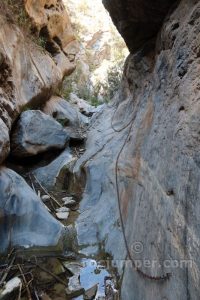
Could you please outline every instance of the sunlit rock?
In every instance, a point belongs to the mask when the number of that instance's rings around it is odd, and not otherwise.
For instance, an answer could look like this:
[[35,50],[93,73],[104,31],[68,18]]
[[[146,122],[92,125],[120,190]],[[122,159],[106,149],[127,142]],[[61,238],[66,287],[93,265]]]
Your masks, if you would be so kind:
[[49,52],[53,54],[59,68],[63,69],[65,75],[69,75],[73,71],[75,67],[75,61],[76,55],[79,50],[79,47],[72,29],[69,17],[66,9],[62,1],[54,0],[40,0],[35,2],[34,0],[29,0],[25,2],[25,7],[28,14],[31,19],[33,26],[36,27],[39,33],[40,37],[47,41],[46,47]]
[[[9,1],[2,1],[0,4],[1,8],[0,21],[0,116],[10,131],[13,123],[21,112],[25,109],[40,107],[52,96],[62,82],[64,76],[71,74],[75,67],[75,58],[78,50],[74,35],[71,28],[70,21],[65,8],[61,1],[25,1],[28,17],[22,0],[19,4],[19,7],[14,5]],[[43,49],[48,45],[48,39],[43,28],[47,26],[50,33],[50,39],[57,49],[55,53],[51,52],[53,46],[51,45],[50,49]],[[0,162],[4,159],[6,155],[4,155],[5,147],[0,150]],[[35,19],[38,27],[38,34],[34,28],[34,21]],[[3,143],[7,145],[7,134]],[[58,6],[51,7],[52,3]]]
[[79,106],[75,104],[74,105],[68,102],[68,101],[57,96],[53,96],[46,104],[43,109],[45,113],[50,115],[65,127],[65,129],[71,139],[79,141],[84,140],[87,126],[89,123],[89,119],[79,111]]

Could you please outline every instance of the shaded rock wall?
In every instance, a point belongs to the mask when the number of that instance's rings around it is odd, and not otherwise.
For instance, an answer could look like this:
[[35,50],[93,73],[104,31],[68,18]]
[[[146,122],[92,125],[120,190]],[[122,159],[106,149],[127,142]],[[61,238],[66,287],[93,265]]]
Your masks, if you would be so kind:
[[119,0],[103,0],[103,3],[110,14],[112,19],[118,30],[124,38],[130,51],[133,52],[137,50],[146,43],[147,39],[154,38],[160,28],[164,18],[171,5],[177,2],[176,0],[166,0],[162,1],[158,0],[152,2],[145,0],[125,0],[127,1]]
[[[200,142],[199,138],[200,84],[199,76],[200,64],[199,54],[200,16],[200,8],[199,1],[182,0],[177,7],[172,10],[162,25],[156,39],[156,44],[151,41],[145,39],[145,44],[137,51],[129,56],[126,62],[121,90],[113,103],[93,118],[93,123],[88,136],[87,150],[77,163],[74,171],[79,173],[80,167],[86,169],[87,181],[83,200],[81,204],[82,213],[77,223],[78,239],[86,250],[99,251],[103,242],[105,250],[110,253],[117,262],[122,279],[121,300],[185,299],[199,300],[200,258],[199,260],[200,230],[199,216],[200,212],[199,181],[200,180],[199,157]],[[160,11],[163,1],[156,1],[155,11],[160,19]],[[129,262],[130,256],[135,265],[139,262],[138,269],[133,268]],[[138,48],[137,36],[131,40],[126,42],[134,43],[135,39]],[[122,224],[124,224],[125,234],[127,245],[125,243]],[[139,249],[134,247],[138,242],[143,246]],[[140,1],[148,7],[148,1]],[[138,1],[132,1],[134,8],[134,3],[139,5]],[[117,195],[117,185],[119,192],[119,199]],[[88,244],[95,246],[89,249]],[[121,213],[122,221],[119,212],[119,205]],[[129,256],[126,245],[129,249]]]

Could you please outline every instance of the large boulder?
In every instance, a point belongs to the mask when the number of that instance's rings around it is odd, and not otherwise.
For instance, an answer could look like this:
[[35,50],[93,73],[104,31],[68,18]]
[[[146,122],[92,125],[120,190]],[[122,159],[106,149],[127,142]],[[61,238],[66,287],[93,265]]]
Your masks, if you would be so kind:
[[9,153],[10,149],[10,147],[9,134],[8,129],[4,122],[0,119],[0,126],[1,130],[0,135],[0,163],[6,158]]
[[86,128],[89,123],[89,118],[79,112],[79,109],[75,106],[77,105],[73,105],[66,100],[61,98],[57,96],[52,96],[50,100],[47,102],[43,108],[43,112],[50,115],[64,126],[70,137],[74,139],[83,139],[84,137],[84,133],[86,130]]
[[150,39],[155,38],[166,15],[171,5],[177,2],[176,0],[158,0],[154,1],[144,0],[129,0],[125,1],[121,0],[103,0],[103,3],[110,14],[112,19],[118,30],[121,34],[125,40],[130,51],[134,52],[142,46]]
[[5,252],[9,248],[18,247],[46,247],[46,251],[50,247],[57,247],[64,231],[63,225],[55,219],[47,210],[40,199],[27,184],[22,177],[21,177],[12,170],[5,168],[1,168],[0,171],[0,235],[1,239],[0,248],[0,253]]
[[[8,127],[10,129],[13,122],[19,113],[25,106],[30,107],[38,105],[45,102],[56,89],[61,82],[64,74],[62,72],[51,57],[40,47],[27,39],[16,25],[9,22],[7,20],[4,16],[0,15],[0,93],[0,116],[4,121]],[[27,63],[21,63],[25,61]]]
[[[65,171],[62,172],[62,169],[66,170],[67,166],[68,165],[74,161],[73,157],[69,150],[70,149],[66,149],[54,160],[48,165],[43,167],[38,168],[33,171],[34,176],[35,176],[42,186],[43,186],[49,190],[53,190],[57,184],[59,185],[61,179],[60,176],[62,177],[62,173],[65,174]],[[65,179],[65,175],[64,177],[63,181]]]
[[11,154],[16,157],[27,157],[39,154],[50,150],[59,149],[64,149],[69,139],[68,135],[61,125],[51,117],[47,115],[40,111],[30,110],[31,111],[26,111],[21,114],[20,118],[17,123],[12,134],[11,141]]
[[71,92],[69,99],[69,101],[79,109],[80,113],[81,113],[86,116],[90,117],[95,113],[97,109],[93,106],[88,103],[88,102],[83,99],[79,98],[76,94],[72,93]]

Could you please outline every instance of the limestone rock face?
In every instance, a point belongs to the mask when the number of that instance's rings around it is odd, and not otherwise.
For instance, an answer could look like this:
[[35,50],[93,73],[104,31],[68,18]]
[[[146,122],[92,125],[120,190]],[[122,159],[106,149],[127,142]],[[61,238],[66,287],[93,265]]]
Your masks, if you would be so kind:
[[125,1],[121,0],[103,0],[103,3],[110,14],[112,19],[118,30],[124,38],[130,51],[133,52],[137,50],[146,43],[147,40],[152,38],[156,35],[159,30],[163,20],[167,13],[171,5],[177,2],[176,0],[163,0],[165,1],[158,0],[154,1],[142,0],[129,0]]
[[63,149],[68,141],[69,137],[67,133],[60,124],[51,117],[45,114],[38,110],[30,110],[22,113],[16,125],[12,134],[11,141],[11,152],[13,156],[22,158],[24,157],[33,156],[50,150],[57,149]]
[[57,158],[48,165],[43,167],[37,168],[33,173],[34,175],[41,184],[49,190],[53,190],[55,188],[56,184],[59,184],[59,176],[62,171],[63,167],[66,170],[68,164],[70,164],[73,160],[73,158],[69,150],[67,149],[61,153]]
[[[30,32],[25,34],[15,22],[1,10],[0,17],[0,118],[5,124],[10,132],[13,123],[24,108],[34,108],[39,107],[48,100],[62,82],[64,76],[69,74],[75,69],[75,56],[77,52],[77,45],[71,29],[70,21],[61,1],[25,1],[27,12],[30,17],[29,25],[34,28],[34,22],[37,27],[39,32],[42,31],[41,35],[32,37]],[[43,38],[48,46],[50,44],[48,51],[42,48],[39,42]],[[3,147],[0,154],[1,162],[6,153]],[[56,53],[52,52],[53,45],[49,42],[56,43]],[[46,38],[44,31],[44,27],[48,29],[48,35]],[[5,138],[4,144],[8,144]]]
[[57,96],[53,96],[46,104],[43,108],[43,110],[45,113],[50,115],[64,126],[66,130],[70,137],[71,138],[77,140],[82,140],[84,137],[84,133],[88,124],[89,124],[89,118],[79,112],[79,108],[78,105],[74,105],[63,99]]
[[25,0],[25,6],[26,10],[32,21],[33,25],[37,30],[42,38],[45,38],[47,41],[47,50],[53,54],[60,68],[62,68],[62,64],[67,63],[69,69],[65,71],[65,75],[69,74],[74,70],[75,66],[75,58],[77,53],[79,49],[78,44],[73,33],[69,17],[66,9],[62,1],[58,0],[41,0],[37,1],[33,0]]
[[56,119],[58,121],[63,121],[63,122],[66,126],[68,125],[74,127],[88,125],[89,122],[87,117],[82,114],[78,111],[79,106],[73,105],[64,99],[61,98],[57,96],[53,96],[46,104],[43,109],[44,112],[50,115]]
[[76,94],[71,93],[70,96],[70,97],[69,101],[73,104],[77,106],[80,112],[81,113],[86,116],[90,116],[90,117],[98,110],[93,106],[88,103],[88,102],[83,99],[79,98]]
[[50,94],[55,90],[62,79],[63,74],[49,55],[43,51],[37,46],[30,41],[25,40],[25,39],[19,28],[9,22],[0,14],[0,62],[1,66],[0,71],[0,116],[9,128],[11,128],[12,123],[23,107],[28,106],[36,105],[47,100]]
[[[118,263],[119,271],[123,275],[121,300],[190,299],[199,300],[200,262],[199,250],[200,232],[199,218],[200,212],[200,196],[199,192],[200,172],[199,165],[200,143],[199,130],[200,100],[200,80],[199,76],[200,62],[199,56],[200,14],[200,1],[182,0],[170,13],[161,26],[156,23],[156,31],[160,30],[157,36],[156,45],[149,40],[149,34],[142,48],[129,56],[126,62],[121,90],[115,98],[114,102],[97,115],[89,133],[85,153],[78,161],[73,172],[85,169],[87,179],[85,192],[81,206],[81,213],[77,222],[78,238],[83,250],[88,244],[97,245],[103,243],[106,252],[111,253],[113,258]],[[167,1],[126,1],[126,3],[139,4],[146,4],[146,12],[156,20],[160,18],[160,9]],[[130,8],[122,19],[135,18],[134,10]],[[127,255],[127,245],[132,260],[139,269],[133,268]],[[135,40],[125,38],[131,47]],[[153,4],[157,3],[157,16]],[[116,20],[120,19],[115,11]],[[139,46],[136,42],[137,48],[133,47],[134,52]],[[144,10],[140,10],[143,17]],[[146,34],[145,27],[141,27]],[[107,2],[113,4],[114,0]],[[135,10],[139,16],[139,11]]]
[[62,236],[62,232],[64,228],[62,224],[52,217],[45,207],[42,202],[33,191],[20,176],[10,169],[5,168],[1,168],[0,171],[0,232],[1,239],[0,248],[0,253],[5,252],[9,247],[13,248],[18,246],[23,247],[53,247],[57,245]]

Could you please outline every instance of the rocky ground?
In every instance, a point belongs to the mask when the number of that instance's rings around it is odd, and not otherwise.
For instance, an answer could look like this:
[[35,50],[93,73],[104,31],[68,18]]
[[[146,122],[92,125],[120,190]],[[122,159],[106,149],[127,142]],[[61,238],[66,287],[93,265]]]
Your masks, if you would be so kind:
[[[2,230],[4,244],[1,244],[1,249],[7,249],[9,255],[1,257],[0,264],[0,299],[85,299],[118,299],[116,270],[112,269],[106,270],[107,266],[101,263],[105,254],[101,253],[95,257],[83,253],[77,241],[75,231],[75,222],[80,214],[79,205],[84,189],[85,178],[81,181],[74,180],[72,170],[75,163],[85,151],[85,139],[90,119],[79,112],[78,107],[73,106],[61,99],[57,99],[51,111],[51,101],[43,110],[54,115],[55,118],[38,110],[29,110],[22,113],[16,124],[11,137],[11,152],[6,164],[7,168],[1,169],[1,190],[10,187],[14,192],[11,197],[3,194],[8,223],[12,223],[12,232],[10,227]],[[41,239],[44,248],[38,247],[30,250],[16,249],[15,244],[22,245],[26,248],[33,246],[30,244],[41,245]],[[56,247],[47,247],[47,243],[56,244]],[[18,205],[13,207],[13,201],[18,201]],[[90,107],[93,116],[95,109]],[[15,215],[14,225],[12,221],[13,215]],[[60,243],[56,240],[60,235]],[[44,238],[44,231],[46,236],[46,242]],[[10,239],[5,238],[10,234]],[[18,175],[22,175],[24,179]]]

